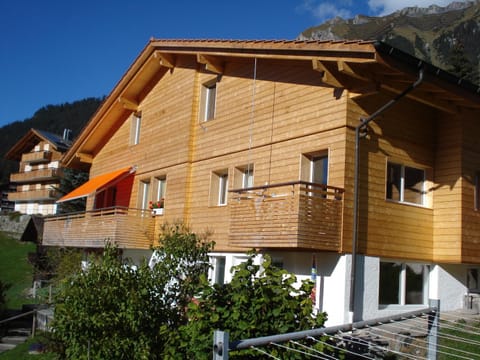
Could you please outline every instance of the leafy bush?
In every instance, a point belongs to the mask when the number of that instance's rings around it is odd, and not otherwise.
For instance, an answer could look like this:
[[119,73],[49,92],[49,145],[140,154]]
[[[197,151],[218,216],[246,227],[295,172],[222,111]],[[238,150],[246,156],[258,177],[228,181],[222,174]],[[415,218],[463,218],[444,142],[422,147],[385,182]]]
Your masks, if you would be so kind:
[[54,337],[63,347],[64,356],[68,359],[160,359],[163,351],[165,340],[181,324],[186,322],[186,305],[192,297],[200,276],[208,271],[208,252],[214,244],[204,241],[181,225],[168,225],[164,229],[160,247],[156,249],[161,260],[151,269],[145,262],[136,269],[121,260],[115,247],[107,246],[101,259],[97,262],[92,263],[88,270],[66,278],[57,296],[57,303],[55,308]]
[[[247,261],[233,268],[233,278],[229,284],[211,286],[205,278],[199,288],[197,301],[190,303],[188,313],[190,320],[187,324],[180,327],[178,337],[171,336],[167,355],[172,358],[184,358],[207,359],[212,358],[211,349],[213,330],[220,329],[229,333],[231,340],[237,340],[310,329],[321,327],[326,320],[326,313],[312,314],[313,304],[310,296],[314,283],[310,281],[303,281],[299,289],[295,288],[296,277],[284,270],[274,267],[269,256],[265,256],[262,265],[256,265],[254,261],[256,255],[251,254]],[[253,355],[250,350],[240,352],[231,352],[230,359],[250,359]],[[271,355],[279,355],[282,351],[273,349]],[[177,357],[180,352],[183,357]],[[289,358],[294,355],[290,353]]]

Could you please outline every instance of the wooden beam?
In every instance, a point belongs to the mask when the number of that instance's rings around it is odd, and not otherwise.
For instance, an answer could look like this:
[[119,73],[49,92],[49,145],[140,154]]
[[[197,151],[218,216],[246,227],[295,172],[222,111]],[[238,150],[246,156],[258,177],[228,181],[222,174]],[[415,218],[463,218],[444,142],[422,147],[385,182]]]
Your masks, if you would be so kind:
[[312,61],[312,65],[314,70],[319,72],[322,73],[322,82],[337,88],[341,88],[345,87],[343,85],[323,63],[323,62],[317,59],[313,59]]
[[202,63],[200,64],[205,64],[206,68],[206,70],[219,74],[223,74],[224,70],[224,62],[215,57],[205,55],[201,54],[197,54],[197,62]]
[[81,162],[85,163],[92,164],[93,160],[93,156],[92,155],[87,153],[82,153],[80,152],[76,154],[80,161]]
[[154,53],[154,57],[158,59],[161,66],[166,67],[170,69],[174,68],[176,63],[176,59],[174,55],[157,51]]
[[353,69],[348,62],[344,61],[337,61],[337,67],[339,72],[359,80],[370,82],[372,78],[364,75],[370,73],[368,72],[363,72],[362,70],[362,74],[360,74]]
[[123,106],[124,108],[129,110],[136,111],[138,110],[138,104],[135,102],[131,100],[124,97],[119,97],[118,100]]

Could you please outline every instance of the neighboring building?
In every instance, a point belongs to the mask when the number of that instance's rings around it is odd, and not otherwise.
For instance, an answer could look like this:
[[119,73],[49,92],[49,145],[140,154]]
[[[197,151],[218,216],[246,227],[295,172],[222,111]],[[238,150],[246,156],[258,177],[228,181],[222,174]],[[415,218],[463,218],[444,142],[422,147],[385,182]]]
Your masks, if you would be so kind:
[[[466,294],[480,291],[480,199],[479,192],[480,150],[479,133],[480,97],[476,87],[383,43],[354,41],[266,41],[154,40],[150,41],[63,157],[66,165],[89,170],[91,180],[59,201],[87,196],[87,213],[46,219],[43,239],[44,245],[99,249],[108,240],[116,242],[126,255],[135,259],[150,255],[150,246],[157,241],[160,224],[182,218],[197,232],[212,230],[216,246],[212,258],[212,281],[230,281],[230,267],[244,260],[251,247],[272,255],[274,263],[298,275],[299,280],[311,277],[312,266],[316,267],[316,307],[328,312],[330,325],[356,319],[383,316],[425,306],[429,298],[440,299],[442,310],[462,308]],[[160,200],[164,209],[155,216],[150,216],[149,202]]]
[[0,211],[1,212],[3,213],[10,212],[14,211],[14,207],[15,203],[9,200],[7,195],[11,192],[16,190],[14,186],[12,184],[8,183],[0,185],[1,194]]
[[60,160],[62,156],[68,149],[72,142],[68,140],[69,129],[65,131],[63,136],[61,136],[37,129],[31,129],[6,153],[5,158],[10,160],[19,161],[19,172],[10,174],[10,182],[16,185],[16,192],[9,192],[8,199],[15,203],[14,210],[26,214],[35,214],[48,215],[55,214],[57,206],[56,201],[60,196],[56,189],[60,184],[60,179],[62,176],[62,168]]

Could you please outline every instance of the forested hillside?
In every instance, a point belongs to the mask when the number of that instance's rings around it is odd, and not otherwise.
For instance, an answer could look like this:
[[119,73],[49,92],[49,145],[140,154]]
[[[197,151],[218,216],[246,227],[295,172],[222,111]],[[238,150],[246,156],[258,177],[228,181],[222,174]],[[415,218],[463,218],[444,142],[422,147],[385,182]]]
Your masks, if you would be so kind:
[[65,128],[72,130],[71,137],[73,140],[78,135],[84,126],[99,106],[103,100],[99,98],[88,98],[71,103],[66,103],[58,105],[48,105],[41,108],[30,118],[23,121],[17,121],[4,126],[0,128],[0,184],[8,183],[11,172],[16,172],[18,168],[18,163],[4,159],[4,156],[11,147],[32,128],[43,130],[62,135]]

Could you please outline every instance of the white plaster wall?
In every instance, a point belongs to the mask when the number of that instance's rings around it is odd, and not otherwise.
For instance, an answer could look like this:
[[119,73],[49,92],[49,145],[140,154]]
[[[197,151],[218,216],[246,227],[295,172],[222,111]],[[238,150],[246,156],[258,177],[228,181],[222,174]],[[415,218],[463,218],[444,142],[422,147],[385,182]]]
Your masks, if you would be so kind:
[[[327,326],[332,326],[342,324],[348,322],[348,294],[349,260],[350,256],[344,256],[332,253],[287,252],[278,251],[268,252],[274,262],[282,263],[284,269],[296,275],[297,279],[297,287],[301,284],[302,280],[311,279],[312,265],[312,256],[315,256],[317,272],[316,291],[316,308],[320,311],[326,311],[328,316]],[[225,256],[225,282],[231,281],[232,275],[230,269],[247,258],[247,254],[235,253],[211,253],[210,256],[214,257]],[[213,280],[214,272],[212,268],[208,277]],[[261,257],[257,257],[257,262],[261,262]]]
[[433,265],[430,275],[430,282],[429,297],[433,299],[440,299],[440,311],[449,311],[462,309],[464,304],[464,298],[468,291],[466,284],[466,274],[468,266],[464,265]]

